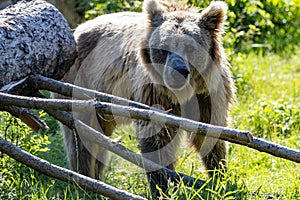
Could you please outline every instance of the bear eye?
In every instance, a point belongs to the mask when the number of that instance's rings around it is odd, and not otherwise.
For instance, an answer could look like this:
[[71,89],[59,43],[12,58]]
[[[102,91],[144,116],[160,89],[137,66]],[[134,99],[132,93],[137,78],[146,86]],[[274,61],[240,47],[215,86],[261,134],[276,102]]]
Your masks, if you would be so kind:
[[167,51],[162,49],[152,48],[151,51],[151,55],[152,61],[156,62],[157,63],[164,64],[166,59],[167,59],[167,55],[168,53]]
[[151,50],[153,51],[153,54],[158,55],[164,57],[166,57],[168,52],[166,50],[160,49],[154,48],[156,49]]
[[167,51],[166,51],[162,49],[155,49],[158,54],[162,55],[167,54]]

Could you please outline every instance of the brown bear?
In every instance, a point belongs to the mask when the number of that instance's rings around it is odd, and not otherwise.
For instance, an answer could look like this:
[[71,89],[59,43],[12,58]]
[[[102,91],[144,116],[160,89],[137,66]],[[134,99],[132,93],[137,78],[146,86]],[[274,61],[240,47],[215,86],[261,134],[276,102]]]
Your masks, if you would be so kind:
[[[235,89],[222,42],[222,35],[224,31],[224,22],[226,18],[227,6],[224,2],[217,1],[213,2],[199,13],[197,9],[175,1],[144,0],[142,13],[125,12],[103,15],[78,26],[74,34],[78,45],[78,57],[75,64],[65,76],[63,81],[130,99],[152,106],[162,108],[170,113],[207,123],[223,126],[228,126],[228,110],[234,99],[234,93]],[[143,156],[173,170],[177,156],[176,152],[180,139],[180,129],[146,121],[135,120],[136,133]],[[106,163],[107,154],[106,150],[82,138],[79,133],[63,127],[67,154],[71,168],[81,173],[97,179],[103,178],[103,170]],[[211,176],[214,169],[224,170],[226,166],[225,157],[227,149],[225,142],[217,139],[190,134],[189,141],[198,153]],[[76,117],[108,136],[112,134],[117,124],[126,122],[118,117],[93,113],[74,113]],[[157,184],[163,191],[167,190],[167,178],[158,172],[148,171],[147,175],[152,192],[155,193]]]

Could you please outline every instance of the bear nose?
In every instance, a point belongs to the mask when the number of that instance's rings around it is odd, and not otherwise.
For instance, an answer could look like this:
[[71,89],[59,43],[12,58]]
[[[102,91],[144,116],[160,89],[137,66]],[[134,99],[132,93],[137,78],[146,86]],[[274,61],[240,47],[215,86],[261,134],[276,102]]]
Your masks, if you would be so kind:
[[178,72],[186,79],[190,73],[190,71],[186,69],[188,68],[185,66],[182,67],[177,67],[176,71]]

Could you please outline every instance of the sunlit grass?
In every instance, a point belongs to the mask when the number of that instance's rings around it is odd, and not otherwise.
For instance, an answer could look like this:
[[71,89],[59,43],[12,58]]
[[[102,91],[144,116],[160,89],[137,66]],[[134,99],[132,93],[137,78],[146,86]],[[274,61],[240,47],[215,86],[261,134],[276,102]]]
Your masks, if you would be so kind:
[[[233,126],[240,129],[251,130],[255,136],[262,137],[272,141],[299,150],[300,142],[300,67],[299,50],[298,54],[290,58],[284,58],[274,55],[268,55],[264,57],[259,57],[253,54],[247,57],[243,56],[235,59],[233,68],[236,75],[240,73],[244,77],[245,83],[237,82],[239,93],[239,100],[236,104],[232,112]],[[236,145],[231,145],[229,160],[229,168],[240,177],[240,182],[243,182],[249,191],[249,195],[256,195],[260,198],[265,199],[271,198],[278,199],[296,199],[300,198],[300,191],[299,187],[300,183],[300,165],[293,162],[271,156],[267,154]],[[242,88],[246,88],[245,92]]]

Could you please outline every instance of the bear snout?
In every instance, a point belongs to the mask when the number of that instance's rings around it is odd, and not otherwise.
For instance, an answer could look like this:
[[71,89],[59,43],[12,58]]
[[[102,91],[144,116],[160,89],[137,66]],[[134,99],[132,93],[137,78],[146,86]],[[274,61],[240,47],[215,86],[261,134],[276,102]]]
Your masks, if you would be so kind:
[[180,90],[185,87],[189,80],[189,76],[190,72],[187,67],[188,66],[179,66],[175,67],[165,66],[164,75],[163,80],[164,78],[164,82],[167,87],[172,90]]
[[190,71],[189,71],[187,66],[178,66],[173,69],[175,70],[179,73],[186,79],[187,79],[189,74],[190,74]]

